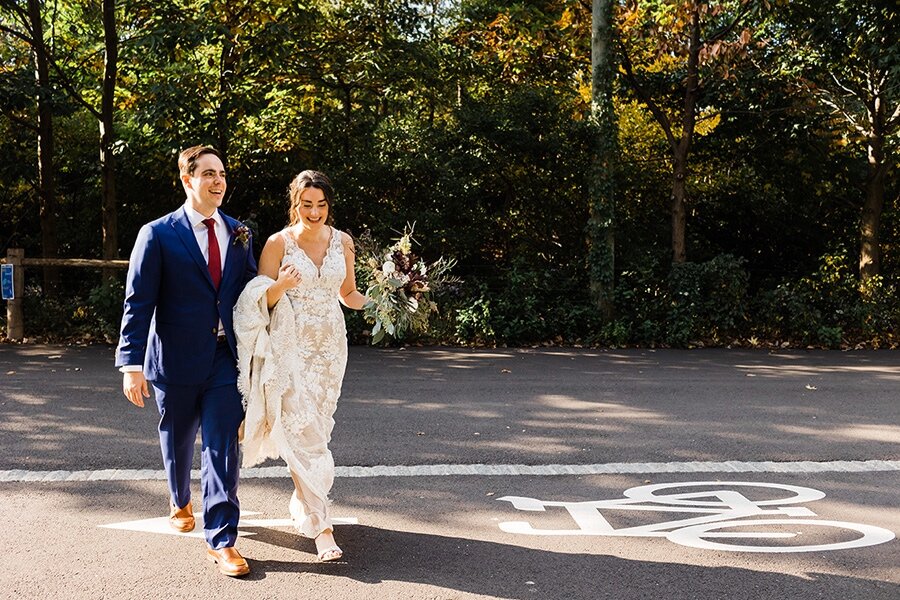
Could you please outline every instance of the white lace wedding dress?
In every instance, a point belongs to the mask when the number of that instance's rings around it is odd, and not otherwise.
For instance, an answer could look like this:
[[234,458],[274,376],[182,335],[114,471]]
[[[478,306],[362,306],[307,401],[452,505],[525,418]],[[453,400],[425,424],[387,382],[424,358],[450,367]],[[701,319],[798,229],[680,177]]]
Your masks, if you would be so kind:
[[347,342],[344,316],[339,303],[339,291],[347,273],[340,232],[333,229],[322,265],[318,269],[286,229],[281,232],[286,247],[282,264],[291,263],[301,274],[301,284],[286,293],[270,312],[267,307],[265,291],[274,280],[260,275],[249,283],[236,304],[234,326],[238,343],[240,388],[247,410],[243,433],[243,465],[252,466],[268,458],[281,456],[299,481],[302,495],[293,494],[290,503],[291,517],[301,535],[312,538],[331,526],[328,495],[334,481],[334,461],[328,446],[334,424],[333,416],[340,393],[347,360]]

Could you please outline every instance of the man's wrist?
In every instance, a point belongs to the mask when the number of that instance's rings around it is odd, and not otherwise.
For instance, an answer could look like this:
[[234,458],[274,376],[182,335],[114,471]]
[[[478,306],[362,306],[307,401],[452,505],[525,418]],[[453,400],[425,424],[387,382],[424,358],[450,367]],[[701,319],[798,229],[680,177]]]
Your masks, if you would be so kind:
[[142,371],[142,365],[124,365],[119,368],[119,371],[123,373],[138,372]]

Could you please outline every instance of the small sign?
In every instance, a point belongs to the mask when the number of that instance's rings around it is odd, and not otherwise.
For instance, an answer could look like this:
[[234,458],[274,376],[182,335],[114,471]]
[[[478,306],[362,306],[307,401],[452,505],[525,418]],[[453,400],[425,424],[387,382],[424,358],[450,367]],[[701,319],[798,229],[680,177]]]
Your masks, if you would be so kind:
[[14,265],[10,264],[2,264],[0,267],[0,280],[2,280],[2,299],[7,300],[15,299],[14,286]]

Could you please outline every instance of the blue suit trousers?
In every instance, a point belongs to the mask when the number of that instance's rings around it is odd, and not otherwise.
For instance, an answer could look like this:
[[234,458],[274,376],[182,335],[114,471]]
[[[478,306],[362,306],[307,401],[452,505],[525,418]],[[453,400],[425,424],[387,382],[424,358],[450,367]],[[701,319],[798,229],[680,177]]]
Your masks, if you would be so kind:
[[237,373],[234,356],[226,343],[218,343],[210,377],[204,383],[193,385],[177,385],[152,381],[160,415],[159,428],[160,443],[172,501],[177,507],[185,507],[191,500],[190,480],[196,436],[199,428],[201,435],[201,482],[205,539],[211,548],[218,549],[233,546],[236,540],[240,511],[237,493],[240,457],[239,453],[238,430],[244,416],[240,393],[236,386]]

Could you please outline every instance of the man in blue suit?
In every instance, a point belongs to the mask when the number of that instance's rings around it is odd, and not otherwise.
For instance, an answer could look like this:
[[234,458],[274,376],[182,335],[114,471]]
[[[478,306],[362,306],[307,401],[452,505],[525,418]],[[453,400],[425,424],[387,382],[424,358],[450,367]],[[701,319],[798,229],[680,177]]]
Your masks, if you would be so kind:
[[183,533],[195,528],[189,483],[197,430],[202,431],[201,483],[207,556],[225,575],[240,576],[249,573],[249,565],[234,547],[240,513],[237,495],[239,459],[238,429],[245,415],[237,385],[236,343],[232,323],[233,308],[246,283],[256,275],[257,267],[253,254],[249,228],[219,211],[226,189],[226,174],[219,152],[208,146],[194,146],[183,151],[178,160],[180,176],[187,198],[185,204],[172,213],[141,227],[131,255],[116,364],[123,373],[123,391],[128,400],[140,408],[149,396],[148,380],[153,387],[160,415],[159,436],[170,493],[170,526]]

